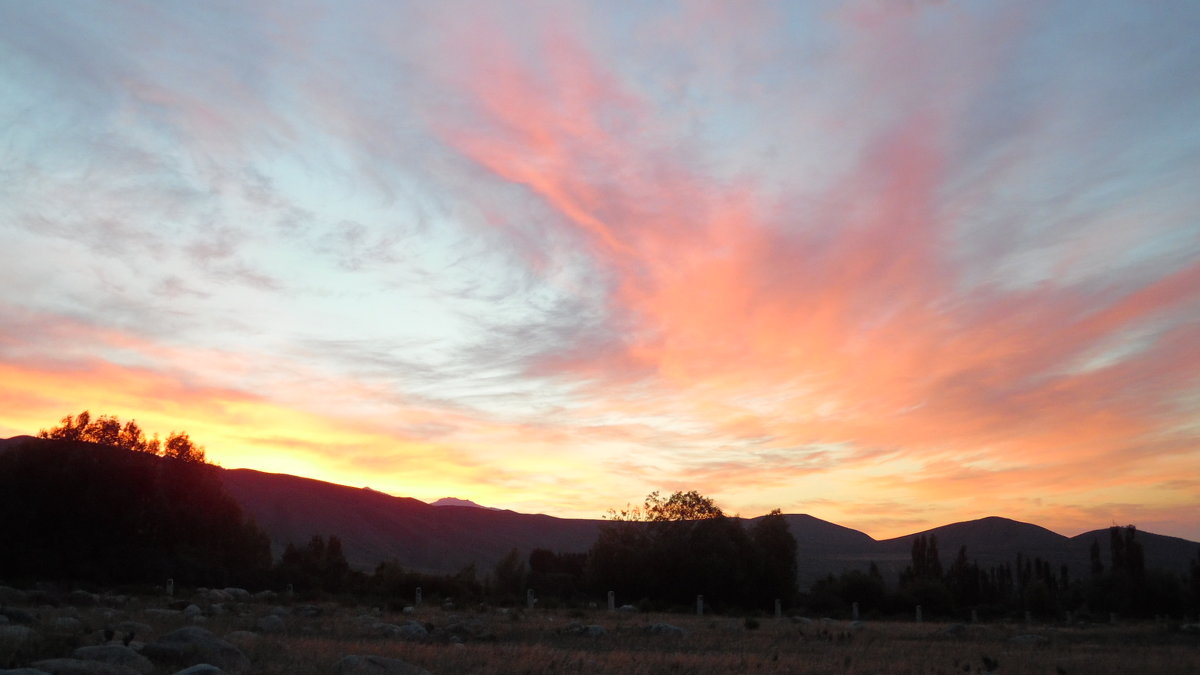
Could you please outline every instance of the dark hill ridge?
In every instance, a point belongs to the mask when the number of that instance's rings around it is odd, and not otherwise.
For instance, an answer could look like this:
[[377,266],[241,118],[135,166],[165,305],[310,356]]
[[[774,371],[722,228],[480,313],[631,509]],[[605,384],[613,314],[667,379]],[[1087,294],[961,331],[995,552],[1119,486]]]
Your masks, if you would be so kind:
[[[344,553],[352,566],[370,572],[378,562],[394,559],[411,570],[433,573],[455,573],[473,562],[484,575],[514,547],[526,554],[536,547],[562,552],[584,552],[594,543],[603,520],[567,519],[470,506],[436,506],[416,500],[284,474],[272,474],[246,469],[218,471],[223,487],[269,536],[276,558],[287,543],[305,544],[313,535],[336,535],[342,540]],[[950,566],[960,546],[966,546],[968,557],[984,567],[1014,561],[1018,553],[1030,558],[1039,557],[1056,565],[1067,564],[1074,577],[1088,574],[1090,545],[1098,540],[1108,565],[1108,533],[1107,528],[1069,538],[1038,526],[995,516],[957,523],[879,542],[864,533],[800,513],[784,516],[798,544],[801,588],[806,588],[816,579],[848,569],[865,569],[875,561],[890,584],[908,563],[914,537],[935,534],[944,567]],[[1183,573],[1200,548],[1196,542],[1139,531],[1148,567]],[[28,436],[0,440],[0,455],[27,444],[45,442]]]

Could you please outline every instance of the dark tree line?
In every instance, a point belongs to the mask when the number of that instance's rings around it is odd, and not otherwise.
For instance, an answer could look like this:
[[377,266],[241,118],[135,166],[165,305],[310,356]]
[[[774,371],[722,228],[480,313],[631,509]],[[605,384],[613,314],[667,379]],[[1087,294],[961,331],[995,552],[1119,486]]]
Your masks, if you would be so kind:
[[1099,539],[1090,546],[1090,575],[1084,579],[1072,578],[1068,566],[1020,554],[1013,561],[985,568],[970,559],[966,547],[960,547],[950,567],[943,569],[935,535],[914,538],[910,565],[901,573],[895,590],[889,589],[873,563],[869,573],[851,571],[816,582],[806,600],[811,606],[826,611],[844,611],[855,601],[864,613],[910,616],[915,605],[921,605],[926,616],[962,618],[973,610],[984,616],[1019,616],[1026,612],[1041,618],[1059,618],[1067,612],[1092,613],[1104,619],[1111,611],[1123,616],[1145,617],[1157,614],[1175,615],[1200,609],[1200,551],[1186,577],[1146,568],[1143,551],[1134,526],[1110,528],[1107,566],[1104,560]]

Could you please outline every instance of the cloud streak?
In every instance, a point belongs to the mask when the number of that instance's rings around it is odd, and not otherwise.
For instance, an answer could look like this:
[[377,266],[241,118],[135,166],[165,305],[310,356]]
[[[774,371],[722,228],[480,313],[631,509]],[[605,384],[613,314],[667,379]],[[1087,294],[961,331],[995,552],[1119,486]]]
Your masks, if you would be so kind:
[[[531,4],[515,14],[481,2],[431,6],[162,9],[89,18],[87,6],[13,7],[0,41],[5,112],[29,122],[6,132],[0,228],[8,326],[0,336],[0,364],[11,371],[0,428],[20,433],[88,405],[211,428],[210,453],[229,465],[270,466],[419,497],[456,495],[514,508],[590,516],[656,488],[702,488],[731,509],[807,511],[887,537],[909,527],[997,513],[1070,529],[1145,516],[1169,533],[1195,537],[1196,489],[1157,489],[1198,460],[1200,229],[1194,219],[1200,143],[1187,122],[1200,99],[1186,84],[1200,57],[1165,11],[1109,8],[1072,23],[1059,3],[917,5],[895,12],[876,5],[730,8]],[[176,28],[187,50],[154,39],[165,26]],[[1136,51],[1151,35],[1167,42],[1161,52]],[[41,80],[63,93],[48,104]],[[1112,104],[1135,92],[1137,105]]]

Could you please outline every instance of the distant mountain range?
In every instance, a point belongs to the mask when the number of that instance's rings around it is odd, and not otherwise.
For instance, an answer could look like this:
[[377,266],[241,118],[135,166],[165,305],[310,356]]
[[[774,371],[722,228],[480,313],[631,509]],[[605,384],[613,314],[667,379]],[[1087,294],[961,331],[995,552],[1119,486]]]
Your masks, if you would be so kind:
[[[340,537],[346,558],[353,567],[369,572],[380,562],[393,560],[414,571],[442,574],[454,573],[473,563],[482,576],[514,548],[526,555],[536,547],[559,552],[585,552],[594,544],[604,520],[558,518],[483,507],[468,500],[445,498],[431,504],[414,499],[392,496],[366,488],[355,488],[284,474],[273,474],[247,469],[220,470],[225,489],[269,536],[276,558],[288,543],[303,544],[315,535]],[[1108,532],[1106,527],[1069,538],[1036,525],[998,517],[956,523],[892,539],[876,540],[864,533],[801,513],[784,515],[797,544],[800,588],[808,588],[814,580],[849,569],[866,570],[873,561],[891,584],[909,562],[913,540],[919,535],[936,535],[942,564],[948,568],[963,545],[969,558],[984,567],[1015,561],[1018,554],[1047,561],[1056,568],[1065,564],[1076,579],[1087,574],[1090,566],[1089,548],[1094,540],[1100,542],[1104,563],[1108,564]],[[1200,549],[1198,542],[1138,531],[1147,566],[1183,574]],[[0,453],[34,440],[27,436],[0,439]]]
[[[482,575],[514,548],[526,554],[536,547],[561,552],[585,552],[593,543],[604,520],[567,519],[486,508],[464,500],[441,500],[434,505],[415,500],[288,475],[239,469],[223,471],[225,487],[270,536],[277,554],[287,542],[303,543],[315,534],[340,536],[349,563],[368,572],[380,561],[395,560],[407,568],[430,573],[453,573],[474,562]],[[876,540],[864,533],[801,513],[784,516],[797,543],[801,588],[807,588],[814,580],[849,569],[866,570],[873,561],[891,583],[909,562],[913,539],[920,535],[936,535],[943,565],[949,567],[961,546],[966,546],[968,557],[985,567],[1015,560],[1018,554],[1048,560],[1055,568],[1066,563],[1072,575],[1087,575],[1090,563],[1089,546],[1098,539],[1107,565],[1109,531],[1100,529],[1069,538],[1036,525],[999,517],[956,523],[892,539]],[[1197,542],[1140,531],[1137,536],[1144,549],[1147,567],[1183,573],[1200,548]]]

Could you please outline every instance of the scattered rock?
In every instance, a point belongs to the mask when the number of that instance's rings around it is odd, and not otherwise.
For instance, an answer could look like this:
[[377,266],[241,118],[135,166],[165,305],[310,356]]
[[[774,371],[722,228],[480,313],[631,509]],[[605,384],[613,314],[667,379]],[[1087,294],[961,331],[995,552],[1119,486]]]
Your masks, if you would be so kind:
[[190,604],[183,609],[182,613],[184,617],[189,619],[203,615],[203,611],[197,604]]
[[16,648],[32,640],[36,637],[36,632],[32,629],[25,626],[13,625],[8,626],[0,626],[0,647],[11,649]]
[[[435,630],[435,636],[443,640],[447,639],[454,642],[460,642],[470,640],[489,640],[495,637],[489,628],[480,620],[475,618],[465,619],[455,616],[451,616],[446,625]],[[416,624],[411,620],[408,624]]]
[[431,675],[427,670],[397,659],[374,656],[349,655],[339,660],[335,667],[335,675]]
[[259,634],[248,631],[234,631],[225,635],[224,639],[239,648],[244,650],[255,646],[259,640]]
[[626,604],[617,608],[617,611],[623,612],[634,613],[638,611],[634,605]]
[[72,657],[79,660],[94,661],[115,665],[123,666],[144,674],[153,672],[154,666],[149,660],[132,649],[122,645],[82,646],[73,652]]
[[797,623],[803,625],[809,625],[813,623],[812,619],[806,617],[800,616],[794,616],[790,618],[793,623]]
[[325,611],[320,607],[315,605],[298,605],[294,611],[297,615],[308,618],[313,618],[320,617]]
[[63,635],[72,635],[77,634],[83,631],[83,625],[81,621],[75,617],[65,616],[60,616],[50,620],[45,624],[48,630],[56,634]]
[[250,666],[249,661],[242,651],[230,643],[215,636],[208,630],[193,626],[188,626],[176,630],[143,647],[142,653],[154,660],[161,660],[184,665],[195,665],[203,663],[209,663],[228,671],[246,671]]
[[288,609],[284,607],[280,606],[273,606],[268,610],[268,614],[281,617],[287,617],[290,613]]
[[141,672],[124,666],[101,662],[69,658],[57,658],[34,662],[32,666],[51,675],[141,675]]
[[264,633],[281,633],[285,631],[286,627],[283,619],[278,616],[272,615],[267,615],[258,619],[255,624],[256,629]]
[[176,672],[174,675],[224,675],[225,671],[210,664],[198,664]]
[[235,587],[227,587],[222,591],[233,599],[238,600],[250,599],[251,595],[247,589]]
[[182,616],[182,610],[157,608],[144,609],[144,614],[149,616],[164,619],[176,619]]
[[383,623],[375,623],[369,629],[371,634],[384,637],[392,637],[404,640],[413,641],[421,641],[429,639],[429,633],[425,626],[416,622],[411,621],[402,625]]
[[79,607],[86,607],[95,606],[99,601],[98,595],[81,590],[74,590],[69,593],[67,597],[67,602],[72,605]]
[[136,635],[147,636],[155,630],[148,624],[131,620],[127,620],[118,623],[113,627],[116,632],[124,634],[133,633]]
[[0,605],[26,602],[28,596],[25,592],[18,589],[6,586],[0,586]]
[[0,614],[6,617],[11,623],[28,625],[34,623],[36,620],[32,614],[24,610],[11,607],[0,608]]
[[595,638],[603,636],[607,634],[606,630],[603,626],[597,625],[585,625],[577,623],[573,623],[562,629],[563,634],[583,636]]
[[231,602],[234,598],[231,594],[224,590],[216,589],[212,589],[206,591],[201,594],[204,599],[211,603]]
[[670,624],[660,623],[650,624],[646,629],[646,632],[653,635],[659,635],[682,638],[686,635],[686,631],[679,627]]

